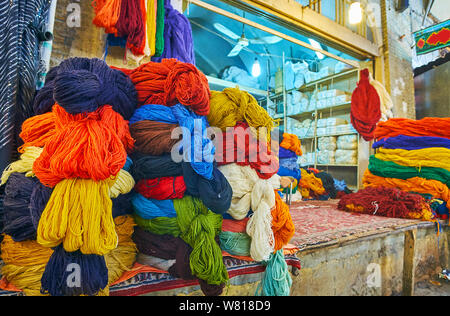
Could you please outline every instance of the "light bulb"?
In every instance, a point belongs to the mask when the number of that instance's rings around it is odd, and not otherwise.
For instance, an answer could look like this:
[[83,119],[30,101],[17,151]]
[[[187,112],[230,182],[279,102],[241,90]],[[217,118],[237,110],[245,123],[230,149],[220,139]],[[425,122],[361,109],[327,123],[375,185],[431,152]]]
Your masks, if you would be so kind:
[[258,59],[255,59],[255,61],[252,67],[252,76],[255,77],[259,77],[261,73],[261,67],[259,62]]
[[[315,48],[319,49],[323,49],[322,48],[321,44],[313,39],[309,39],[310,44]],[[316,52],[317,57],[321,60],[325,57],[322,53],[318,52]]]
[[362,10],[361,5],[359,2],[355,2],[351,4],[349,10],[349,20],[350,24],[357,24],[361,22],[362,20]]

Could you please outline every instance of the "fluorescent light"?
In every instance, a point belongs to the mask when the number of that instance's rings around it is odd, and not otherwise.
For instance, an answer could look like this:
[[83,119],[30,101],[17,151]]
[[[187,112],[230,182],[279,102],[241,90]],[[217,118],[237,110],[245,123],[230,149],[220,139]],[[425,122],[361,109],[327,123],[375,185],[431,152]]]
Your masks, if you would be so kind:
[[254,63],[252,67],[252,76],[255,77],[259,77],[261,73],[261,66],[257,58],[256,58]]
[[349,10],[349,23],[352,24],[357,24],[361,22],[362,20],[362,10],[361,5],[359,2],[355,2],[351,4]]
[[[323,49],[320,43],[319,43],[313,39],[309,39],[310,44],[315,48],[319,49]],[[322,59],[325,57],[322,53],[318,52],[316,52],[317,57],[321,60]]]

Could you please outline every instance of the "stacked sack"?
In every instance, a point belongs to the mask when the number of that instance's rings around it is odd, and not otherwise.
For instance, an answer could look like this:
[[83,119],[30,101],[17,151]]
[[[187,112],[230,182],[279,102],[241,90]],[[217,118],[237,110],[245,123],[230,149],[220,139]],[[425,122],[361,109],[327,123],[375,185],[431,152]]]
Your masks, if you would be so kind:
[[222,226],[222,214],[228,210],[231,204],[232,190],[227,180],[214,163],[215,146],[207,137],[208,122],[206,116],[210,111],[210,92],[206,77],[192,65],[172,59],[163,59],[161,63],[149,62],[135,69],[123,71],[128,73],[138,92],[138,107],[129,121],[131,134],[136,141],[133,156],[132,174],[136,182],[132,199],[134,217],[138,225],[133,236],[139,250],[138,263],[155,267],[169,272],[172,276],[188,280],[197,279],[205,295],[220,295],[229,278],[217,239]]
[[[283,191],[283,193],[290,193],[296,195],[298,191],[298,184],[301,178],[301,171],[299,167],[298,159],[303,155],[301,146],[301,142],[299,138],[295,135],[287,133],[283,133],[279,151],[279,162],[280,166],[277,174],[281,177],[288,177],[291,181],[292,187],[286,188]],[[299,198],[293,198],[296,200],[301,199],[301,194],[299,193]]]
[[152,60],[160,62],[164,58],[175,58],[184,62],[195,63],[191,26],[186,16],[185,16],[172,7],[170,0],[141,0],[137,1],[131,0],[97,0],[92,3],[95,13],[93,24],[104,29],[107,34],[107,45],[114,46],[121,46],[126,48],[127,58],[139,64],[144,57],[152,57]]
[[274,127],[274,123],[268,114],[251,95],[236,88],[228,88],[221,91],[211,91],[211,109],[208,119],[211,126],[222,132],[222,137],[217,137],[216,158],[220,170],[225,176],[232,187],[233,193],[231,206],[224,216],[224,223],[220,237],[221,245],[226,252],[249,256],[254,260],[266,265],[265,273],[261,284],[257,292],[258,295],[276,296],[289,295],[292,282],[284,257],[283,248],[293,236],[295,228],[288,208],[277,191],[280,187],[280,178],[277,174],[279,167],[278,158],[271,145],[271,133]]
[[[29,295],[48,294],[53,296],[68,295],[107,295],[109,286],[135,263],[136,248],[131,239],[134,225],[133,219],[127,215],[128,209],[126,194],[132,190],[134,182],[127,170],[131,162],[127,156],[134,146],[126,120],[136,107],[136,91],[130,79],[119,71],[111,69],[100,59],[74,58],[63,61],[59,66],[52,69],[46,84],[36,96],[34,106],[36,115],[23,122],[21,135],[24,144],[17,150],[22,154],[19,159],[6,168],[2,175],[2,184],[6,184],[4,205],[2,217],[5,237],[2,243],[2,258],[5,264],[2,269],[3,281],[13,288],[22,290]],[[75,277],[73,285],[69,281],[73,271],[79,272],[79,278]]]
[[[370,157],[369,166],[364,175],[363,181],[364,187],[375,187],[396,188],[408,192],[432,196],[430,200],[435,212],[444,215],[448,212],[443,208],[444,202],[448,209],[450,205],[450,118],[426,118],[419,120],[396,118],[378,124],[374,134],[377,140],[372,146],[377,150],[376,154]],[[423,215],[422,219],[431,219],[431,215]]]

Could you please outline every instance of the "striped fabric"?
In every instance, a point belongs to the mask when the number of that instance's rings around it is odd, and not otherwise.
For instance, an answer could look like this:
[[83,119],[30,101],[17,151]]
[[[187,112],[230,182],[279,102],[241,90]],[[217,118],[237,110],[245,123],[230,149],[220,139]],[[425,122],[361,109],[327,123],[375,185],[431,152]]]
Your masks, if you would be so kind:
[[34,95],[39,59],[39,42],[36,31],[41,29],[52,0],[0,0],[0,56],[0,115],[1,119],[0,130],[0,170],[4,169],[11,159],[15,159],[11,155],[15,146],[22,122],[27,118],[33,115],[32,102]]

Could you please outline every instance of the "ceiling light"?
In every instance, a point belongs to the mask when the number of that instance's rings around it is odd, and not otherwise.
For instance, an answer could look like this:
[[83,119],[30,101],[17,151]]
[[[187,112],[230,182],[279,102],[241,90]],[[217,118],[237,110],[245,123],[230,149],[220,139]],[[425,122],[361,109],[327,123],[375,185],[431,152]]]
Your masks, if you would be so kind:
[[259,77],[261,73],[261,66],[257,58],[255,58],[255,61],[252,67],[252,76],[255,77]]
[[355,2],[351,4],[349,10],[349,23],[352,24],[357,24],[361,22],[362,20],[362,8],[360,2]]

